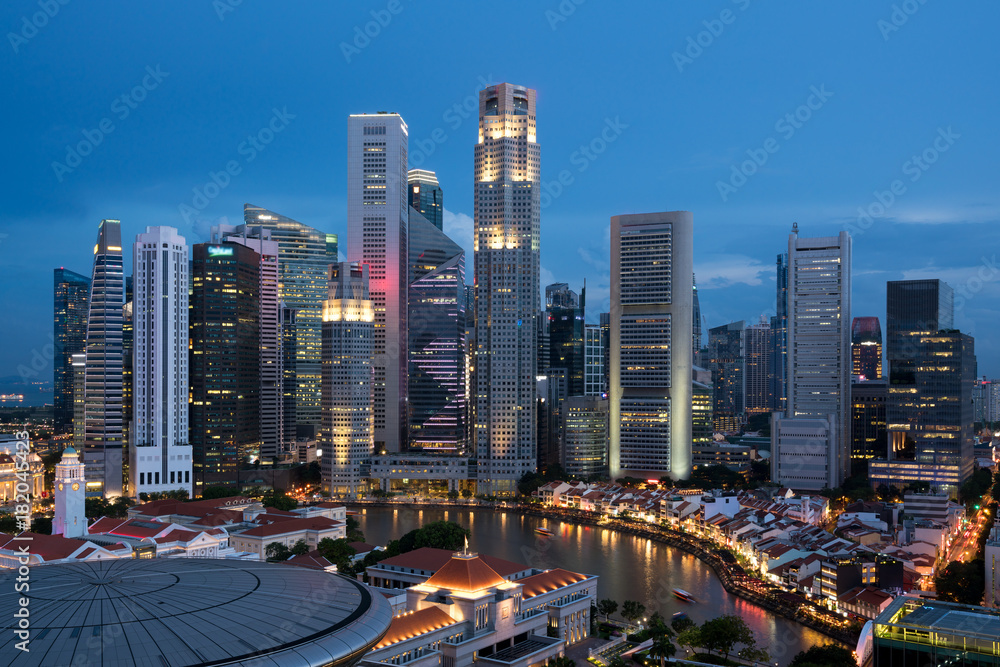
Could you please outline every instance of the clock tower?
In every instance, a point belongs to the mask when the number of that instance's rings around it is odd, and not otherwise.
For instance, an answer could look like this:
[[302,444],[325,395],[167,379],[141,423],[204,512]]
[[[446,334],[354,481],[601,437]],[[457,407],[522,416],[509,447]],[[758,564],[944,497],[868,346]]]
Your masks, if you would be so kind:
[[80,459],[79,454],[72,446],[68,446],[63,452],[61,460],[55,467],[55,514],[53,522],[52,534],[60,534],[67,538],[78,538],[87,536],[87,520],[85,514],[85,487],[84,464]]

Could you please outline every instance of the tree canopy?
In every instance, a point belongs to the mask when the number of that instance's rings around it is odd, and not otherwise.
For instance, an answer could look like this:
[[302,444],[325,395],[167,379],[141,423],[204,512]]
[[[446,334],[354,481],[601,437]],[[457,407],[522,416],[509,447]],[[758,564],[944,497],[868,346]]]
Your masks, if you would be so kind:
[[979,605],[982,601],[985,589],[985,564],[983,560],[978,559],[968,563],[953,560],[936,578],[936,588],[939,598],[948,601],[973,605]]
[[285,511],[290,511],[298,508],[298,501],[288,496],[281,491],[269,490],[263,496],[261,501],[263,506]]
[[464,547],[465,539],[471,534],[468,530],[453,522],[445,521],[436,521],[406,533],[400,539],[391,541],[387,547],[387,552],[390,556],[409,552],[419,548],[428,547],[458,551]]
[[833,644],[814,646],[797,654],[788,667],[856,667],[857,662],[853,654],[849,649]]

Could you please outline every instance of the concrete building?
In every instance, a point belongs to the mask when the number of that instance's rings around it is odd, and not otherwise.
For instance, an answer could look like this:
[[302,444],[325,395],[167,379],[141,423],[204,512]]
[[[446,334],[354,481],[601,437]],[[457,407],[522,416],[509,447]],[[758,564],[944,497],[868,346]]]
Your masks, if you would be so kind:
[[369,265],[346,263],[330,265],[328,295],[322,310],[322,397],[323,421],[320,437],[323,489],[329,493],[355,495],[361,491],[361,464],[375,453],[373,410],[373,379],[372,358],[374,353],[375,307],[369,293]]
[[375,452],[396,453],[405,450],[407,434],[407,364],[408,270],[407,238],[409,213],[407,177],[408,128],[401,116],[394,113],[352,114],[348,120],[348,261],[367,264],[369,273],[369,289],[375,318],[373,345],[374,440]]
[[984,554],[985,568],[985,606],[993,608],[1000,608],[1000,522],[996,522],[986,543]]
[[738,321],[709,329],[708,368],[712,374],[713,400],[713,421],[715,430],[721,432],[738,432],[745,420],[746,382],[745,321]]
[[611,217],[610,416],[609,465],[612,478],[627,475],[643,478],[658,478],[667,474],[677,479],[687,479],[691,471],[692,387],[692,334],[693,218],[691,212],[671,212],[615,216]]
[[954,664],[987,665],[996,664],[999,653],[996,639],[1000,634],[1000,614],[991,609],[914,597],[897,597],[872,623],[863,629],[856,653],[863,662],[872,656],[874,667],[891,667],[895,665],[935,665]]
[[605,349],[604,330],[600,325],[585,325],[584,332],[584,396],[607,396],[607,387],[605,380],[604,353]]
[[474,149],[474,205],[477,332],[476,368],[476,443],[481,493],[510,496],[515,493],[517,480],[536,469],[536,373],[539,366],[536,339],[539,316],[540,178],[540,148],[536,139],[536,91],[506,82],[480,90],[478,140]]
[[574,477],[603,476],[607,474],[608,412],[609,407],[607,399],[597,396],[571,396],[564,400],[562,407],[562,426],[563,440],[561,465],[567,474]]
[[83,454],[87,467],[87,491],[90,496],[116,497],[123,494],[122,384],[123,380],[123,310],[124,288],[120,220],[101,220],[95,249],[87,328],[85,383],[85,441]]
[[86,432],[86,352],[72,355],[74,393],[73,394],[73,446],[79,452],[84,451]]
[[141,493],[160,492],[183,489],[193,496],[192,467],[192,451],[189,442],[189,263],[187,242],[173,227],[147,227],[146,232],[136,236],[133,257],[134,285],[134,309],[133,418],[131,423],[129,449],[130,458],[129,479],[131,496],[137,497]]
[[87,277],[61,267],[54,270],[54,279],[53,386],[53,426],[57,434],[72,430],[74,410],[72,355],[86,352],[87,322],[89,307],[90,281]]
[[[811,491],[837,487],[849,475],[851,434],[850,369],[851,239],[847,231],[831,237],[799,238],[796,224],[789,238],[788,259],[787,410],[772,420],[772,480],[798,490]],[[799,419],[806,420],[801,424],[788,423]]]

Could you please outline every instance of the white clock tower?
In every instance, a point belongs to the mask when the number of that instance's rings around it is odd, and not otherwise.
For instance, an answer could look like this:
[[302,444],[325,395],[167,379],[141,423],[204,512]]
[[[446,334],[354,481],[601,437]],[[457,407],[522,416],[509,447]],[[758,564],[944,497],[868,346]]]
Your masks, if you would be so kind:
[[60,534],[67,538],[77,538],[87,536],[87,520],[85,514],[85,487],[84,464],[80,459],[79,454],[71,445],[64,450],[61,460],[55,467],[55,514],[53,522],[52,534]]

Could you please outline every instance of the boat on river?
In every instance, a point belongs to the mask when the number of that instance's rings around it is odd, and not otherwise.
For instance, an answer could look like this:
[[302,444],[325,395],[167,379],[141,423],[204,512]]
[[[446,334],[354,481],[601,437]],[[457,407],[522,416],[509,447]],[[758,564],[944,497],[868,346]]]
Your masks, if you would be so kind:
[[543,527],[539,527],[535,529],[535,533],[542,536],[548,537],[552,537],[555,533],[553,531],[547,528]]
[[674,588],[672,592],[674,596],[683,601],[692,603],[697,601],[693,595],[682,589]]

